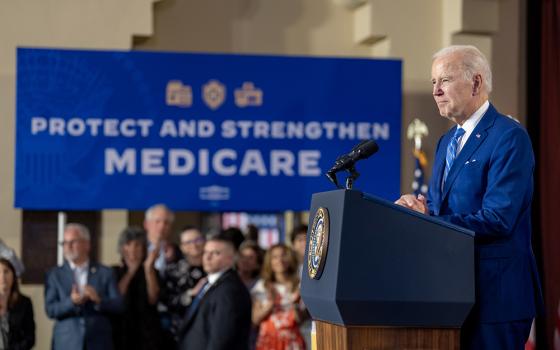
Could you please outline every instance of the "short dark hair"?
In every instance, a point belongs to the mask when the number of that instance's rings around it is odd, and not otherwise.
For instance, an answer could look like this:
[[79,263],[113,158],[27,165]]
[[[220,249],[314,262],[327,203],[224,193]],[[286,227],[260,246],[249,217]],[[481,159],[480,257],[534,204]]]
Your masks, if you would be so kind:
[[132,241],[139,241],[146,249],[147,245],[147,236],[146,231],[142,228],[138,226],[129,226],[124,229],[120,234],[118,242],[118,252],[121,253],[121,250],[124,245]]
[[292,232],[291,237],[291,243],[293,244],[297,236],[302,235],[306,235],[308,230],[308,225],[304,224],[299,224],[301,225],[296,226]]
[[237,249],[234,242],[233,242],[231,238],[226,235],[222,233],[213,236],[208,239],[207,239],[206,243],[211,242],[220,242],[230,246],[234,254],[237,252]]
[[239,228],[235,227],[231,227],[221,232],[218,236],[220,236],[227,240],[229,240],[234,245],[235,251],[238,251],[239,247],[241,244],[245,239],[245,238],[242,232]]

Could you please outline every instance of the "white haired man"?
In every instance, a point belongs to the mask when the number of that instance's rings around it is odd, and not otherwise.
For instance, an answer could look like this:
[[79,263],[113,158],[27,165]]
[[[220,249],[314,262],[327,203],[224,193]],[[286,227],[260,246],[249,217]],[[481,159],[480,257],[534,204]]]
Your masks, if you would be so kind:
[[489,63],[481,52],[473,46],[451,46],[441,50],[433,56],[432,71],[433,96],[441,115],[457,124],[440,138],[437,146],[428,197],[409,195],[403,195],[396,203],[471,230],[475,232],[475,305],[461,329],[461,349],[523,349],[529,334],[533,317],[542,307],[542,299],[535,259],[531,247],[531,203],[533,192],[533,180],[534,158],[530,139],[525,129],[517,122],[498,112],[488,100],[492,87],[492,76]]
[[47,315],[55,321],[52,342],[52,349],[86,349],[90,350],[99,349],[105,350],[113,348],[110,314],[122,312],[123,307],[121,295],[118,291],[115,278],[111,269],[95,262],[91,262],[89,258],[90,246],[90,234],[85,225],[71,223],[65,226],[63,246],[65,261],[63,265],[52,269],[47,273],[45,288],[45,307]]
[[161,277],[164,277],[166,266],[165,251],[166,247],[169,243],[171,229],[174,218],[173,212],[164,204],[156,204],[147,209],[145,213],[144,226],[147,233],[148,243],[148,252],[151,253],[156,250],[158,255],[155,262],[155,267]]

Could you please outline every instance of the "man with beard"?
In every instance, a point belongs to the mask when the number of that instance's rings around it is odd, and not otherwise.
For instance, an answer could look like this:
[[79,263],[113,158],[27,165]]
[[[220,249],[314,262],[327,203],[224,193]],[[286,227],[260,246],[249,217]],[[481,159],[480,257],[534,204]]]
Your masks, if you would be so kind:
[[88,229],[80,224],[71,223],[65,226],[63,246],[65,261],[63,265],[52,269],[47,273],[45,288],[45,305],[47,316],[55,320],[52,341],[52,349],[86,349],[91,350],[98,349],[107,350],[113,348],[111,326],[109,314],[121,312],[123,305],[112,270],[106,266],[90,261],[89,257],[90,247],[90,235]]

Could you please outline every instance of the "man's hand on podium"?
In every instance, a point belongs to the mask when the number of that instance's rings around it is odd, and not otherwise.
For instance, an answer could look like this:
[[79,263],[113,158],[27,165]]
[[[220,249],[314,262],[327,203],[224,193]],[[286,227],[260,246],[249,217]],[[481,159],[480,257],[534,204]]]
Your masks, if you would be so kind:
[[417,198],[414,194],[406,194],[401,196],[398,200],[394,203],[408,208],[424,214],[429,214],[426,198],[420,193]]

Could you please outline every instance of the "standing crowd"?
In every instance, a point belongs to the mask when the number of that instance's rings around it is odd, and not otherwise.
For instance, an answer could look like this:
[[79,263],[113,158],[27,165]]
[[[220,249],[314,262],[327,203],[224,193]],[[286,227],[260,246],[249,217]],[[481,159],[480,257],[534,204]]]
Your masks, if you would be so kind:
[[[84,225],[71,223],[65,226],[63,243],[64,263],[47,272],[45,284],[45,312],[54,321],[52,349],[186,349],[222,349],[293,350],[309,348],[310,318],[301,300],[299,290],[307,226],[297,227],[292,236],[292,247],[282,243],[274,245],[265,252],[256,241],[245,237],[239,229],[228,229],[207,238],[197,227],[189,226],[180,230],[178,246],[171,241],[171,231],[174,215],[165,205],[159,204],[147,209],[143,227],[127,227],[120,234],[117,248],[121,258],[120,265],[109,267],[90,260],[90,233]],[[0,349],[31,349],[35,343],[35,326],[31,301],[19,292],[16,269],[17,259],[0,258]]]

